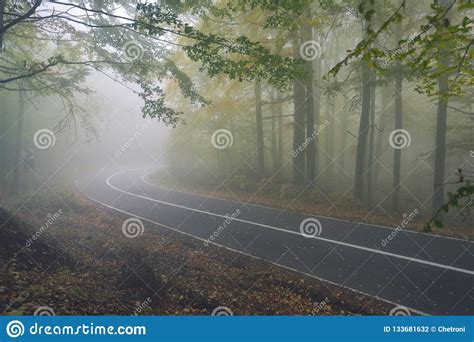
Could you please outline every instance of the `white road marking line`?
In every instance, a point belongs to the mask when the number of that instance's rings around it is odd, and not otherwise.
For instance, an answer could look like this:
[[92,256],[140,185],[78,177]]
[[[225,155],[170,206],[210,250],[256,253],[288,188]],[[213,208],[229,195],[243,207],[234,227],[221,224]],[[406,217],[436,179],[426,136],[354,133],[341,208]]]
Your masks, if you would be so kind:
[[[213,199],[221,201],[231,202],[239,204],[246,206],[251,206],[274,210],[280,211],[284,211],[295,214],[306,215],[313,215],[309,213],[295,211],[293,210],[274,207],[269,206],[265,205],[246,202],[241,202],[229,199],[221,198],[213,196],[204,195],[196,193],[183,191],[178,190],[165,187],[152,183],[146,180],[145,177],[153,173],[144,174],[141,178],[141,181],[151,186],[158,188],[164,189],[169,191],[193,195],[196,196]],[[312,217],[319,218],[323,218],[329,220],[344,222],[359,225],[363,225],[373,227],[381,228],[393,231],[397,230],[395,228],[376,224],[352,221],[348,220],[316,214]],[[445,239],[452,240],[460,241],[473,244],[474,242],[466,239],[440,235],[404,229],[398,230],[408,234],[416,234]]]
[[[473,275],[474,275],[474,271],[464,269],[451,266],[428,261],[405,256],[397,254],[367,247],[352,244],[335,240],[319,237],[317,236],[303,237],[300,233],[276,227],[250,221],[237,218],[232,220],[244,223],[290,234],[294,234],[306,239],[309,238],[315,239],[348,247],[362,250],[370,252],[389,256],[397,258],[440,268]],[[110,184],[110,179],[124,172],[119,172],[107,178],[106,183],[108,186],[120,192],[136,197],[154,202],[200,213],[212,216],[224,218],[228,218],[227,216],[209,212],[197,209],[162,201],[129,192],[118,188]]]

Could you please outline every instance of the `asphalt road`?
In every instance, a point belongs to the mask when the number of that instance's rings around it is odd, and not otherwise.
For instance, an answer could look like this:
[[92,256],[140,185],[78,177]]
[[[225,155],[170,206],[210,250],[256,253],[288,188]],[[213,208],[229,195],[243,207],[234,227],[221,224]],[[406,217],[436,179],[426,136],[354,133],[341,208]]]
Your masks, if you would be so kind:
[[[207,197],[164,188],[148,183],[144,178],[145,170],[114,173],[104,170],[92,179],[78,183],[78,187],[84,194],[97,203],[149,222],[156,223],[203,240],[203,244],[214,243],[312,276],[356,291],[383,299],[397,305],[401,305],[420,313],[440,315],[474,315],[474,271],[473,242],[407,231],[396,231],[391,228],[303,214],[272,208]],[[315,231],[302,229],[305,222],[315,222],[314,218],[320,222]],[[385,244],[381,242],[390,235],[395,236]]]

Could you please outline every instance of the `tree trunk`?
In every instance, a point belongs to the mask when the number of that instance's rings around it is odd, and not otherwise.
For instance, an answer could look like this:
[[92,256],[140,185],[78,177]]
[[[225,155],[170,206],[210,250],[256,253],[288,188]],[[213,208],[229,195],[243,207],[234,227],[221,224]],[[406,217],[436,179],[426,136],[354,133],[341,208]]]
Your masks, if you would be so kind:
[[367,156],[368,161],[367,182],[367,205],[372,207],[374,195],[374,183],[373,179],[374,171],[374,152],[375,146],[374,142],[375,138],[375,98],[376,90],[375,79],[372,83],[370,97],[371,97],[370,112],[370,124],[369,139],[368,158]]
[[278,170],[278,152],[277,129],[277,122],[278,118],[277,109],[277,103],[273,101],[279,101],[275,98],[277,98],[277,91],[273,89],[272,94],[271,117],[271,149],[272,159],[273,173],[275,174]]
[[[308,140],[308,143],[306,147],[306,179],[308,183],[313,183],[315,176],[315,156],[314,125],[314,101],[313,64],[312,59],[305,62],[305,69],[306,77],[305,81],[306,85],[306,136]],[[312,27],[306,24],[303,29],[303,39],[306,41],[313,40],[313,36]]]
[[325,142],[326,165],[325,172],[331,175],[331,170],[333,169],[334,159],[334,140],[335,106],[335,99],[328,96],[327,98],[326,105],[325,109],[327,122],[329,122],[328,126],[324,129],[326,144]]
[[345,167],[346,145],[347,126],[348,116],[348,111],[345,103],[341,114],[341,122],[339,130],[340,138],[340,143],[339,162],[340,168],[345,171]]
[[260,82],[256,82],[255,89],[256,113],[256,141],[257,145],[256,162],[256,169],[258,178],[264,177],[264,147],[263,126],[262,113],[261,90],[261,86]]
[[[393,176],[392,211],[398,212],[400,209],[400,191],[401,169],[401,149],[394,149]],[[400,74],[400,63],[398,63],[398,68],[396,68],[395,85],[395,125],[394,129],[402,129],[402,77]]]
[[[4,25],[4,21],[5,3],[7,1],[3,0],[0,0],[0,28],[2,28],[3,30]],[[0,33],[0,53],[4,52],[3,51],[3,33]]]
[[356,158],[355,178],[354,191],[354,195],[357,200],[362,201],[364,194],[364,179],[366,168],[365,169],[366,161],[366,151],[368,138],[368,134],[370,110],[370,72],[366,61],[362,61],[362,77],[361,82],[362,84],[361,89],[362,105],[358,136]]
[[[6,178],[8,161],[7,150],[7,145],[6,130],[7,124],[5,108],[3,104],[0,107],[0,166],[0,198],[4,197],[8,192],[6,189]],[[0,101],[4,100],[0,96]]]
[[[382,85],[380,86],[381,96],[381,108],[379,116],[378,125],[379,131],[376,132],[375,147],[375,159],[379,161],[386,150],[387,146],[391,148],[387,142],[388,136],[387,132],[389,127],[388,120],[391,117],[389,109],[392,105],[389,105],[389,99],[391,99],[391,95],[389,87]],[[374,183],[379,185],[379,171],[380,167],[376,163],[374,166]]]
[[[13,173],[11,192],[12,196],[18,193],[18,189],[20,177],[21,170],[24,166],[22,162],[22,141],[23,137],[24,117],[24,91],[20,90],[19,93],[19,106],[17,126],[16,141],[15,160],[16,166]],[[20,82],[20,88],[23,89],[23,82]]]
[[[303,81],[295,78],[293,86],[294,98],[294,123],[292,163],[293,169],[293,182],[297,185],[303,185],[305,181],[305,155],[304,150],[301,152],[305,138],[305,85]],[[293,54],[295,59],[300,58],[299,52],[300,46],[297,38],[294,38],[292,43],[293,47]]]
[[[436,141],[435,150],[434,173],[434,192],[433,196],[432,209],[435,210],[439,209],[444,203],[444,193],[445,171],[446,147],[447,113],[448,100],[443,96],[447,95],[449,87],[448,80],[449,82],[448,76],[445,71],[438,79],[439,96],[438,100],[437,111]],[[443,68],[449,64],[449,58],[446,49],[441,49],[440,54],[440,64]],[[446,8],[450,5],[450,0],[440,0],[441,5]],[[449,18],[449,13],[447,13],[445,17]]]
[[[314,123],[319,127],[320,123],[321,101],[321,92],[320,88],[321,84],[321,67],[322,69],[321,57],[316,59],[314,67],[315,67],[315,73],[314,77],[316,82],[313,83],[314,109]],[[315,165],[314,170],[316,178],[319,174],[320,157],[319,140],[319,135],[316,135],[314,142],[315,149],[314,154],[314,163]]]
[[277,96],[276,113],[278,122],[277,135],[277,142],[278,146],[277,151],[277,171],[281,168],[283,160],[283,149],[284,143],[283,138],[284,140],[283,133],[283,111],[281,99],[283,97],[280,91],[277,91]]
[[[366,156],[368,137],[370,111],[371,75],[367,61],[363,60],[361,62],[361,96],[362,100],[361,107],[361,114],[357,141],[356,160],[354,190],[354,196],[356,200],[363,201],[364,195],[364,180],[366,169]],[[367,35],[366,30],[367,24],[364,20],[362,23],[362,30],[365,39]]]
[[[437,115],[436,138],[434,170],[434,181],[433,210],[439,209],[444,203],[444,193],[445,171],[446,147],[447,114],[447,101],[439,96],[438,102]],[[441,75],[438,81],[439,90],[444,94],[448,89],[448,79],[447,75]]]
[[[2,198],[5,193],[5,185],[6,165],[7,161],[6,156],[6,138],[2,137],[3,133],[1,129],[7,125],[4,123],[6,114],[1,110],[5,107],[2,105],[0,105],[0,120],[2,120],[0,126],[0,186],[0,198]],[[0,0],[0,28],[3,28],[4,24],[4,18],[5,0]],[[0,34],[0,54],[3,53],[3,34]]]

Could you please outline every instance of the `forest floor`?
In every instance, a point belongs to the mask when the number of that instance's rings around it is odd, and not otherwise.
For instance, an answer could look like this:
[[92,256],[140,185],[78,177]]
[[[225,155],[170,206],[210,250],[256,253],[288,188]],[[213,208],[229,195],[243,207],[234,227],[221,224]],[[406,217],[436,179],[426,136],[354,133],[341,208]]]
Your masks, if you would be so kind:
[[38,194],[26,202],[1,204],[7,211],[0,210],[0,313],[4,315],[31,315],[39,307],[48,306],[58,315],[210,315],[215,308],[226,307],[225,311],[237,315],[387,315],[393,305],[254,258],[212,245],[205,247],[200,241],[155,225],[145,224],[144,234],[133,239],[123,236],[122,224],[128,217],[114,211],[98,207],[72,190],[64,192],[62,198]]
[[[402,223],[404,218],[402,213],[389,213],[374,209],[370,209],[338,194],[322,194],[310,189],[298,188],[286,183],[281,184],[274,182],[269,182],[263,185],[259,183],[239,179],[235,182],[232,178],[227,182],[216,187],[220,182],[216,181],[209,184],[202,181],[182,181],[162,169],[145,177],[148,182],[175,190],[189,192],[207,196],[248,203],[263,205],[284,210],[329,217],[355,222],[386,226],[395,228]],[[431,233],[439,235],[460,238],[468,240],[474,240],[474,232],[472,225],[453,223],[445,223],[442,228],[434,227]],[[429,218],[417,215],[403,229],[424,232],[424,227]],[[337,201],[337,205],[332,204]],[[411,214],[407,211],[406,215]]]

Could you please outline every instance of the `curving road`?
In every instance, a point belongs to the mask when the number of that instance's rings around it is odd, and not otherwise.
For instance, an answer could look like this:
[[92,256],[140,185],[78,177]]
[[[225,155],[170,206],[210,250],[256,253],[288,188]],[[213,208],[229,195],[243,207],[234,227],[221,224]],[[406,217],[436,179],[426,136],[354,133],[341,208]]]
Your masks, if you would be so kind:
[[[407,231],[396,232],[393,228],[351,222],[325,217],[311,216],[258,205],[253,205],[177,191],[150,184],[144,178],[146,171],[138,170],[115,173],[104,169],[92,179],[76,184],[87,197],[97,203],[127,214],[203,240],[204,245],[212,243],[271,262],[356,291],[383,299],[391,303],[404,306],[418,313],[442,315],[474,315],[474,270],[473,243],[469,241]],[[390,235],[395,237],[386,244],[380,243]],[[305,227],[305,235],[301,233],[300,227]]]

